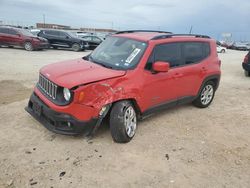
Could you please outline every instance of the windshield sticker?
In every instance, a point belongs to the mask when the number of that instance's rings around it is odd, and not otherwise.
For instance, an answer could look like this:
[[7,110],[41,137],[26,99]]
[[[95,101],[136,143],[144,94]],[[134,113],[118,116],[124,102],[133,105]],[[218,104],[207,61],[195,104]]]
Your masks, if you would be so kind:
[[136,47],[126,60],[125,62],[128,64],[130,64],[138,54],[141,50],[142,49],[137,48]]

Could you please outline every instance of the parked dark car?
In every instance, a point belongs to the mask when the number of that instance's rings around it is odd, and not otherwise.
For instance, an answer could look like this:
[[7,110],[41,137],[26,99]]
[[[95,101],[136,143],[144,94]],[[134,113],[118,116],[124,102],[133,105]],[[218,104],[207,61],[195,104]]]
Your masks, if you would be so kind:
[[38,36],[46,38],[49,42],[51,47],[56,48],[54,49],[61,48],[70,48],[74,51],[76,51],[85,50],[89,48],[89,46],[87,42],[83,40],[76,37],[76,36],[69,32],[58,30],[41,30],[38,34]]
[[102,43],[103,40],[100,38],[96,36],[84,36],[80,38],[84,39],[83,40],[89,43],[89,49],[93,50],[101,43]]
[[242,64],[242,66],[244,70],[246,76],[249,77],[250,75],[250,50],[247,55],[246,55]]
[[41,49],[48,48],[49,44],[47,40],[47,39],[39,37],[38,37],[34,35],[28,31],[24,29],[19,28],[15,28],[6,26],[0,26],[0,46],[19,47],[23,47],[25,50],[30,51],[38,49]]

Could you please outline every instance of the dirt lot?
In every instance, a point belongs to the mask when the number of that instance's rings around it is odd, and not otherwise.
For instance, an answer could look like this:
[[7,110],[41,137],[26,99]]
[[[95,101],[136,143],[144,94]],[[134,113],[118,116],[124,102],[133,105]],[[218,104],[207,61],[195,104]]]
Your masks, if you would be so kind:
[[0,187],[130,187],[233,187],[250,187],[250,79],[245,77],[241,65],[242,59],[247,52],[229,51],[225,54],[221,54],[223,76],[213,104],[208,109],[198,109],[189,104],[165,111],[140,122],[135,138],[129,144],[117,144],[113,142],[107,126],[102,126],[93,140],[80,137],[71,137],[54,134],[44,128],[29,115],[24,110],[33,87],[37,80],[39,68],[53,62],[80,57],[89,52],[75,52],[59,50],[29,52],[19,49],[0,48],[0,55],[0,160]]

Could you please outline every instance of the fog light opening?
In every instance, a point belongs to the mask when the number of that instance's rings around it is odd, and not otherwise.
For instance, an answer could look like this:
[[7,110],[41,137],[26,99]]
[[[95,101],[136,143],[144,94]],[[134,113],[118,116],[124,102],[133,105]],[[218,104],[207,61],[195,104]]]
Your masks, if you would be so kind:
[[71,123],[69,122],[67,122],[67,126],[70,128],[71,127]]

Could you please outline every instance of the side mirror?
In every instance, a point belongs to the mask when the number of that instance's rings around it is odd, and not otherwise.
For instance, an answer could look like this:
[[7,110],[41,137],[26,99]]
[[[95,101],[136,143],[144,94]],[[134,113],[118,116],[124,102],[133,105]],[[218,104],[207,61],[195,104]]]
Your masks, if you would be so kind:
[[164,62],[158,61],[154,63],[153,64],[153,71],[158,72],[168,72],[170,68],[170,64],[168,62]]
[[64,37],[67,39],[69,39],[69,36]]

